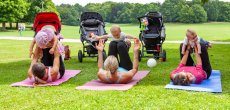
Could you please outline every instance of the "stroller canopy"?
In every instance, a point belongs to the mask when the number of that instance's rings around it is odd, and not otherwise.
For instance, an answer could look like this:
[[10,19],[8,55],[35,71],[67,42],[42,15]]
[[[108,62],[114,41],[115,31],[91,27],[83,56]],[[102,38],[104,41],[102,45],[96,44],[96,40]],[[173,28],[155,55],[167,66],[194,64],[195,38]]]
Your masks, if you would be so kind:
[[149,12],[144,15],[151,18],[162,18],[162,14],[159,12]]
[[95,12],[85,12],[81,14],[80,22],[90,19],[94,19],[98,20],[102,22],[104,22],[102,17],[99,13]]
[[88,36],[89,38],[89,33],[91,33],[91,32],[95,34],[96,35],[100,36],[106,34],[106,32],[104,28],[105,26],[102,16],[100,14],[96,12],[85,12],[81,14],[80,23],[80,27],[81,39],[82,43],[83,41],[87,41],[89,40]]
[[61,22],[57,14],[53,12],[42,12],[37,14],[35,19],[34,21],[33,28],[35,32],[37,32],[41,30],[43,26],[47,25],[51,25],[54,26],[58,34],[60,32],[61,28]]

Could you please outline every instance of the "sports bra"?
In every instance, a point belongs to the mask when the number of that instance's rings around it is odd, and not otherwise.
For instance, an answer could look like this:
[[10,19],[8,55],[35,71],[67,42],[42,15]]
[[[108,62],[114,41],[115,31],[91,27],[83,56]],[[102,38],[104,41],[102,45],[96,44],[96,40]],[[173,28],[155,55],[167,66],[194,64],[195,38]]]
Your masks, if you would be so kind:
[[[50,74],[51,70],[52,67],[47,67],[48,69],[48,80],[47,78],[46,82],[53,82],[52,79],[51,72]],[[35,82],[35,78],[32,74],[32,78],[30,80],[33,82]],[[60,77],[60,73],[58,73],[57,79],[60,79],[61,75]]]
[[[48,78],[46,82],[52,82],[51,69],[51,67],[48,67]],[[60,73],[58,73],[57,79],[60,79]]]
[[[121,80],[123,72],[124,73],[129,71],[121,67],[119,67],[118,70],[119,74],[119,78],[118,79],[115,83],[116,84],[119,84],[120,80]],[[114,82],[110,80],[107,74],[106,73],[106,78],[107,82],[112,83],[114,83]]]

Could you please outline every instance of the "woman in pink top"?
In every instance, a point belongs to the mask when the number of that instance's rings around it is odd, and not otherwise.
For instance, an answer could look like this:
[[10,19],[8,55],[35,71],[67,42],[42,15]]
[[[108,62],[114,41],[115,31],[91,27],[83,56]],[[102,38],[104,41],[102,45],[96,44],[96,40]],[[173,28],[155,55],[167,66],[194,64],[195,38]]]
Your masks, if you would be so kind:
[[196,84],[200,84],[203,80],[207,79],[207,76],[202,67],[202,63],[200,55],[198,54],[198,50],[196,46],[195,47],[195,54],[197,65],[195,66],[185,66],[185,65],[187,61],[190,49],[190,45],[188,45],[187,49],[181,61],[181,62],[177,68],[171,72],[170,77],[170,78],[172,81],[174,85],[185,85]]

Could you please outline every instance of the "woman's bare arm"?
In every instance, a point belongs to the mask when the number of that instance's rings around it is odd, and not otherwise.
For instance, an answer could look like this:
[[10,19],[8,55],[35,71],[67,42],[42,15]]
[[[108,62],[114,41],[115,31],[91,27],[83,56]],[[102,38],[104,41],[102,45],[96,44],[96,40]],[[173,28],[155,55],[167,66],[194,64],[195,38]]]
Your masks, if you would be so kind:
[[202,61],[199,53],[198,54],[198,50],[197,46],[193,47],[195,48],[195,54],[197,65],[202,65]]
[[31,43],[30,46],[29,51],[29,55],[30,59],[33,53],[33,49],[35,44],[36,43],[35,38],[34,38]]
[[104,44],[104,40],[100,40],[98,45],[97,43],[96,46],[96,47],[98,51],[98,69],[103,68],[103,56]]
[[133,65],[133,69],[128,72],[131,77],[132,75],[132,77],[137,73],[139,64],[138,57],[139,52],[138,52],[140,48],[141,45],[139,40],[137,39],[135,39],[134,42],[135,43],[134,48],[134,54]]
[[54,41],[54,43],[52,47],[54,49],[56,49],[58,43],[58,39],[56,35],[55,35],[53,39]]
[[54,54],[54,58],[52,70],[52,74],[56,74],[59,73],[60,63],[60,52],[59,54],[58,50],[55,50]]
[[188,43],[187,48],[184,55],[183,56],[181,61],[182,62],[180,63],[185,65],[187,62],[188,57],[189,53],[190,45]]
[[34,52],[33,58],[31,62],[30,68],[28,70],[28,77],[31,78],[32,78],[32,67],[36,62],[37,64],[38,60],[40,52],[39,53],[40,49],[41,48],[36,47],[35,51]]

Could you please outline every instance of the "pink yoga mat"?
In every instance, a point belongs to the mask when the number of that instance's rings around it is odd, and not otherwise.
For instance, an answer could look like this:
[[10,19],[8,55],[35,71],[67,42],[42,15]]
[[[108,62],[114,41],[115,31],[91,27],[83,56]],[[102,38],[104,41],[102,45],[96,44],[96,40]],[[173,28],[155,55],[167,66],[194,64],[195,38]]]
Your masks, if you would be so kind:
[[[55,82],[51,82],[43,85],[37,85],[40,86],[56,86],[62,84],[63,82],[67,82],[66,81],[80,73],[80,70],[66,70],[64,76],[60,79],[56,80]],[[28,79],[23,80],[23,81],[12,84],[9,86],[16,87],[22,86],[25,87],[34,87],[33,84],[33,82],[27,78]]]
[[131,88],[135,85],[149,73],[149,71],[139,71],[133,78],[129,83],[125,84],[107,84],[100,82],[102,81],[97,80],[93,80],[87,83],[82,86],[75,87],[77,88],[75,89],[82,90],[103,90],[101,91],[106,90],[127,90]]

